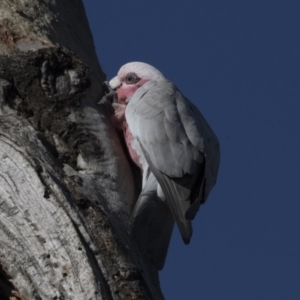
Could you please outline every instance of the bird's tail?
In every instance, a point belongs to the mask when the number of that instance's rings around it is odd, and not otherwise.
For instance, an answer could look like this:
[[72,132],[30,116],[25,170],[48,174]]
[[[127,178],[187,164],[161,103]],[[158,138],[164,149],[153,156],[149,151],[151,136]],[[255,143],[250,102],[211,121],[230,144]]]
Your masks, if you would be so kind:
[[156,194],[156,190],[152,191],[142,192],[135,206],[133,213],[131,227],[131,232],[135,239],[147,252],[153,261],[157,269],[159,270],[163,269],[167,254],[170,240],[174,225],[174,219],[168,207]]

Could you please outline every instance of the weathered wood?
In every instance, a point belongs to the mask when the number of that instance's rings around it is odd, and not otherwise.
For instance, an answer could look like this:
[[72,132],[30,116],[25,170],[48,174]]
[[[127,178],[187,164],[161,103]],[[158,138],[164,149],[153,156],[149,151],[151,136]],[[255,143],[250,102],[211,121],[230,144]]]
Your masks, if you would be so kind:
[[0,299],[73,299],[162,299],[157,273],[153,265],[139,249],[128,233],[128,222],[136,191],[132,173],[117,135],[110,123],[109,114],[106,105],[97,105],[101,97],[101,84],[105,77],[97,61],[92,39],[81,1],[67,0],[52,1],[18,0],[12,1],[0,0],[0,237]]

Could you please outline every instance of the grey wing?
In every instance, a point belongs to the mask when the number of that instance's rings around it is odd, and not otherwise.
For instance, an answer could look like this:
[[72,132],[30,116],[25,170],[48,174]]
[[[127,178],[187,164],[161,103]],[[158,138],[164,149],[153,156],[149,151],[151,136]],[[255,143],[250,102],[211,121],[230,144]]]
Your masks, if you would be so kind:
[[207,197],[208,193],[212,186],[207,186],[207,171],[206,134],[211,138],[211,134],[206,133],[211,130],[204,119],[198,111],[178,90],[171,82],[164,80],[157,82],[149,82],[139,89],[130,100],[126,112],[126,118],[130,129],[133,134],[139,141],[145,157],[152,171],[160,185],[165,195],[169,207],[178,225],[185,243],[189,243],[192,232],[191,221],[197,212],[200,205]]

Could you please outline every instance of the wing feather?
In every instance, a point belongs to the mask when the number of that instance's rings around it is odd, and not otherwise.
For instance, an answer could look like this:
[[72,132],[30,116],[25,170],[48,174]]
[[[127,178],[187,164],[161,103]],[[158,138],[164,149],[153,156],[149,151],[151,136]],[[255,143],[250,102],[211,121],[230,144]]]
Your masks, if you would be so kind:
[[192,232],[191,222],[198,210],[201,203],[205,201],[216,180],[219,163],[219,141],[198,109],[181,94],[174,84],[166,80],[148,82],[137,91],[131,98],[126,110],[126,119],[133,136],[137,138],[150,168],[160,185],[165,195],[167,203],[178,225],[185,243],[189,242]]

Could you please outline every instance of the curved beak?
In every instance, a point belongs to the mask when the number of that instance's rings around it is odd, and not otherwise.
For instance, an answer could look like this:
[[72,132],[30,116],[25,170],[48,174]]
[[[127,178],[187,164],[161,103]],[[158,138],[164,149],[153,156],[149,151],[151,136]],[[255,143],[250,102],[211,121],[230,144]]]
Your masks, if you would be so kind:
[[121,83],[118,78],[117,76],[113,78],[109,81],[109,86],[114,90],[118,89],[121,85]]

